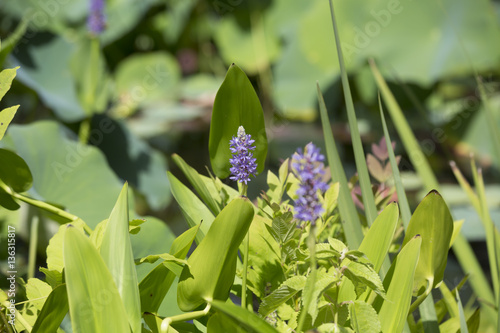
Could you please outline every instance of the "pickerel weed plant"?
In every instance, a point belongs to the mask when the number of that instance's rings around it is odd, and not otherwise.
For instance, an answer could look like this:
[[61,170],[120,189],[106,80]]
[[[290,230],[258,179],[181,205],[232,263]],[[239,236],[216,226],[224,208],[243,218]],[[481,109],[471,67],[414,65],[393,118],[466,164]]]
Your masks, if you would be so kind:
[[[385,160],[384,177],[379,179],[367,163],[359,135],[336,27],[335,33],[357,165],[362,206],[356,208],[336,147],[323,97],[318,86],[318,99],[325,140],[326,158],[314,143],[309,143],[282,163],[277,174],[267,170],[267,187],[259,198],[247,198],[247,187],[254,186],[253,177],[264,174],[267,140],[262,108],[248,77],[233,63],[216,96],[210,128],[209,151],[213,174],[203,175],[190,166],[177,154],[171,157],[188,181],[192,190],[169,171],[170,188],[190,228],[172,241],[169,252],[134,255],[131,235],[140,234],[150,221],[129,218],[128,187],[126,183],[108,217],[92,228],[80,218],[53,205],[25,195],[32,183],[32,174],[23,159],[10,150],[0,148],[0,159],[9,162],[0,167],[0,204],[7,209],[19,209],[18,200],[55,215],[62,223],[47,247],[47,267],[39,269],[45,274],[45,281],[31,277],[24,285],[28,300],[15,304],[13,324],[6,331],[99,333],[118,332],[204,332],[213,333],[236,332],[363,332],[478,332],[480,318],[498,328],[498,278],[494,276],[494,295],[487,283],[482,283],[482,271],[472,270],[471,284],[476,295],[481,297],[480,308],[463,307],[458,292],[463,283],[450,290],[443,280],[449,249],[452,245],[464,267],[470,262],[473,270],[476,262],[460,233],[461,224],[454,221],[446,204],[430,179],[425,177],[425,160],[419,160],[419,172],[430,190],[411,214],[382,110],[381,117],[385,138],[378,146],[385,156],[376,153],[379,163]],[[454,164],[453,171],[490,231],[488,243],[493,274],[498,274],[498,230],[494,227],[485,204],[484,186],[481,173],[472,163],[478,192],[472,190]],[[368,170],[383,184],[389,165],[398,199],[398,203],[374,198]],[[372,61],[372,69],[392,117],[400,128],[408,128],[392,95]],[[158,312],[167,295],[174,295],[176,304],[183,313],[165,317]],[[15,75],[15,69],[0,72],[0,99],[4,95]],[[0,140],[15,110],[0,112]],[[1,291],[2,321],[10,314],[8,296]],[[406,132],[405,147],[420,150],[411,132]],[[438,287],[444,297],[435,303],[431,291]],[[225,177],[237,182],[238,190],[224,182]],[[147,274],[140,278],[137,272],[147,267]],[[398,237],[399,229],[404,229],[404,237]]]

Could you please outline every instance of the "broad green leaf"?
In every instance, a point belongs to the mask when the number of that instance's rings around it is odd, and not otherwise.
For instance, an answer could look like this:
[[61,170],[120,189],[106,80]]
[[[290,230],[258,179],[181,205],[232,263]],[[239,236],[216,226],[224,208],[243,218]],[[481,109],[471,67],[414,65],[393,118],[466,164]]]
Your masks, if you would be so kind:
[[338,206],[341,214],[342,224],[349,248],[358,248],[363,238],[363,234],[357,210],[352,199],[347,180],[336,146],[331,126],[326,107],[319,85],[317,83],[317,90],[321,119],[325,141],[327,157],[333,181],[335,182],[339,182],[340,190],[338,201]]
[[64,318],[67,314],[69,309],[68,302],[68,298],[66,289],[66,285],[60,285],[52,290],[45,302],[39,314],[31,332],[32,333],[56,332]]
[[231,303],[227,303],[213,299],[210,303],[213,308],[223,313],[236,322],[238,325],[246,330],[246,332],[263,333],[277,333],[278,331],[269,324],[263,319],[259,317],[254,313],[235,305]]
[[7,108],[6,108],[0,112],[0,141],[3,138],[8,126],[13,119],[19,107],[19,105],[15,106],[14,106]]
[[195,169],[190,166],[177,154],[173,154],[172,157],[173,160],[181,170],[184,174],[195,190],[211,211],[213,214],[217,215],[221,210],[219,203],[217,202],[211,194],[202,177]]
[[[91,228],[104,219],[109,216],[109,208],[113,207],[123,184],[110,168],[105,157],[97,148],[79,143],[75,134],[64,126],[53,121],[41,121],[26,125],[11,125],[7,134],[1,142],[6,148],[17,152],[24,160],[30,169],[33,176],[33,186],[28,193],[39,199],[63,206],[71,213],[87,221]],[[39,142],[43,137],[43,145]]]
[[126,182],[109,217],[103,237],[100,249],[101,257],[111,273],[124,305],[132,332],[137,333],[141,331],[141,319],[140,302],[137,276],[129,234],[128,195],[128,185]]
[[5,149],[0,149],[0,159],[2,162],[0,165],[0,180],[8,186],[15,192],[21,193],[26,191],[30,189],[32,185],[33,179],[31,172],[28,166],[24,160],[19,156],[15,153]]
[[185,219],[190,227],[200,225],[200,232],[197,234],[196,239],[197,243],[199,244],[206,234],[215,218],[214,216],[207,207],[192,191],[175,177],[172,173],[168,172],[167,173],[170,184],[170,188],[175,199],[179,205]]
[[366,234],[358,250],[365,253],[368,258],[373,265],[374,270],[377,272],[379,271],[391,245],[399,219],[399,211],[397,203],[390,203],[378,216]]
[[350,314],[351,324],[355,332],[360,333],[379,333],[381,330],[381,326],[380,321],[376,312],[371,305],[359,300],[355,300],[354,302],[349,305],[349,310]]
[[415,294],[422,294],[426,289],[428,294],[431,288],[436,286],[443,278],[447,260],[449,246],[453,230],[453,220],[446,204],[439,193],[436,191],[431,191],[422,201],[416,209],[409,223],[403,243],[404,247],[415,235],[421,235],[422,241],[420,259],[415,273],[414,290]]
[[391,268],[384,281],[384,285],[387,290],[387,298],[383,303],[379,313],[379,317],[382,328],[382,332],[402,332],[407,318],[410,306],[413,289],[413,281],[420,253],[420,247],[422,243],[422,237],[416,236],[406,244],[393,262]]
[[188,259],[189,266],[185,266],[180,277],[177,292],[177,299],[180,310],[190,311],[205,303],[215,299],[226,300],[234,280],[238,248],[249,228],[254,216],[254,207],[247,198],[241,197],[235,199],[224,208],[214,221],[205,237]]
[[239,126],[245,127],[246,134],[250,134],[255,143],[254,144],[256,148],[253,152],[253,156],[257,159],[257,172],[260,173],[264,170],[264,166],[267,153],[267,140],[265,127],[263,110],[257,95],[251,83],[244,72],[237,66],[232,64],[228,70],[224,81],[219,89],[215,98],[210,129],[209,146],[210,159],[213,171],[220,178],[227,178],[230,174],[230,159],[232,155],[229,148],[229,142],[237,133]]
[[377,215],[377,210],[373,193],[365,155],[359,132],[354,106],[343,56],[341,43],[332,1],[330,0],[330,7],[336,46],[337,54],[341,76],[342,84],[347,111],[348,120],[354,152],[356,166],[358,174],[367,221],[369,226],[373,223]]
[[64,234],[64,259],[65,273],[72,327],[75,333],[98,332],[130,332],[129,323],[126,311],[113,278],[99,254],[89,239],[81,231],[69,225]]
[[289,300],[289,299],[295,295],[305,287],[306,277],[302,276],[293,276],[285,281],[280,287],[276,289],[270,294],[263,299],[259,307],[259,313],[264,317],[278,308],[282,304]]

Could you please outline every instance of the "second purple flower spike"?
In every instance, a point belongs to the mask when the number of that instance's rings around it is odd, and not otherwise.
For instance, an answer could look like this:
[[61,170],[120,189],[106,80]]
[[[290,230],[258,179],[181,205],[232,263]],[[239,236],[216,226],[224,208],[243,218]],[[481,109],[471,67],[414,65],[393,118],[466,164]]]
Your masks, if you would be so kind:
[[328,188],[328,184],[322,180],[325,173],[323,160],[326,158],[320,153],[320,149],[316,147],[312,142],[305,146],[304,152],[299,148],[297,152],[293,155],[291,164],[293,172],[300,182],[300,186],[296,193],[299,196],[295,202],[295,217],[301,221],[305,222],[309,221],[314,224],[316,220],[323,211],[323,208],[318,198],[318,191],[323,194]]

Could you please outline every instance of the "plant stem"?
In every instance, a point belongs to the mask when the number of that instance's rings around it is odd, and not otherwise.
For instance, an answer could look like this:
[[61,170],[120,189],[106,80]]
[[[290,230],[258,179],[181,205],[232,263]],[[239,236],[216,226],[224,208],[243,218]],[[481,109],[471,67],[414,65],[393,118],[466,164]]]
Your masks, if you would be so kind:
[[[9,194],[13,197],[34,206],[69,220],[69,222],[79,220],[79,217],[47,203],[39,200],[33,199],[18,193],[11,191]],[[84,228],[87,233],[92,233],[92,229],[85,223],[83,223]]]
[[[247,278],[248,264],[249,242],[249,232],[247,232],[244,242],[245,242],[244,248],[243,259],[242,285],[241,302],[241,306],[246,309],[246,301],[247,293],[246,295]],[[248,185],[242,183],[238,183],[238,188],[241,196],[246,196],[247,194]]]
[[34,277],[35,273],[36,261],[36,257],[38,242],[38,234],[39,218],[36,214],[32,220],[30,231],[29,257],[28,262],[28,271],[27,275],[28,279]]
[[312,292],[305,293],[307,287],[314,288],[316,277],[316,268],[315,247],[316,243],[315,238],[315,225],[311,223],[310,232],[307,240],[307,244],[310,252],[311,262],[311,271],[307,281],[306,287],[304,289],[302,293],[304,300],[302,310],[300,314],[299,320],[296,332],[301,333],[303,325],[304,325],[306,316],[308,312],[308,309],[312,300]]
[[210,312],[211,305],[208,303],[204,310],[191,312],[175,316],[165,318],[162,322],[161,327],[161,333],[167,333],[171,323],[191,320],[202,317],[208,314],[209,310]]
[[249,232],[246,233],[245,239],[243,264],[242,283],[242,293],[241,306],[242,308],[246,308],[246,300],[247,296],[246,292],[247,280],[248,258],[249,248]]

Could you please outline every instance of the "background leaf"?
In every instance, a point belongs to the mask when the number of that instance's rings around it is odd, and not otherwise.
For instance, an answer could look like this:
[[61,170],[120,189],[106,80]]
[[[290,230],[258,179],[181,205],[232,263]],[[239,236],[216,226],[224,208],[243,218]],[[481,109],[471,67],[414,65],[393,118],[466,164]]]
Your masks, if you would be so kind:
[[229,160],[232,155],[229,149],[229,142],[233,136],[237,136],[238,126],[244,126],[246,134],[250,134],[255,141],[255,148],[253,156],[257,159],[257,172],[260,173],[264,170],[264,166],[267,153],[267,138],[265,128],[264,118],[262,107],[255,91],[245,73],[237,66],[233,64],[228,70],[225,78],[215,98],[210,129],[209,148],[211,165],[214,172],[219,178],[225,178],[229,176],[230,163]]

